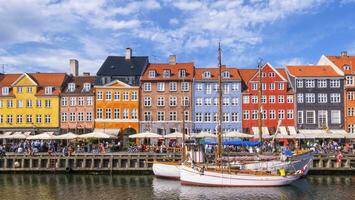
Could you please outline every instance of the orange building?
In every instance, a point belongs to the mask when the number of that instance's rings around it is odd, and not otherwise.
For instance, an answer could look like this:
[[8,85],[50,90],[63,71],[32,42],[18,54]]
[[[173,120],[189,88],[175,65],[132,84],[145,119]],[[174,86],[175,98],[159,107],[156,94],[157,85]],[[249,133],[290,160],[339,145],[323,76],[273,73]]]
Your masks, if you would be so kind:
[[125,83],[118,80],[112,82],[104,85],[99,86],[95,86],[95,95],[96,93],[95,106],[96,111],[95,118],[95,131],[99,131],[117,135],[118,133],[121,137],[125,135],[135,134],[139,128],[138,115],[139,117],[139,86],[131,86]]

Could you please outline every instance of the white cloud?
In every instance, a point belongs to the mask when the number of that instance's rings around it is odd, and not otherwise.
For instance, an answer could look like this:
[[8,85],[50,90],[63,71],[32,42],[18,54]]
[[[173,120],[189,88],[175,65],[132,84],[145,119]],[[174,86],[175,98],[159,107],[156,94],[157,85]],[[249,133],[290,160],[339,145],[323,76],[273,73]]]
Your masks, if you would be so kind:
[[310,64],[312,63],[307,63],[307,61],[302,58],[298,57],[293,57],[295,58],[290,58],[281,60],[275,63],[282,66],[291,65],[299,65]]

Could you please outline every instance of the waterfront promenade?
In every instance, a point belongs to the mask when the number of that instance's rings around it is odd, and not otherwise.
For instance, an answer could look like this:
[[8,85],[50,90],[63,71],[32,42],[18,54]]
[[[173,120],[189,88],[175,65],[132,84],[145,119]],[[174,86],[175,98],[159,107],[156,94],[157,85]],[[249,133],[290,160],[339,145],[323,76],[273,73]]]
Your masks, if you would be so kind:
[[[136,153],[120,152],[118,153],[95,154],[89,153],[78,153],[71,156],[63,156],[60,154],[54,154],[40,153],[35,156],[30,156],[22,154],[8,153],[4,156],[0,158],[0,172],[36,172],[40,173],[44,172],[49,173],[56,173],[86,172],[109,173],[136,174],[148,174],[152,173],[152,169],[151,169],[153,161],[180,161],[180,154],[176,153]],[[337,162],[336,154],[316,154],[311,167],[311,173],[316,174],[340,174],[355,173],[355,154],[345,154],[341,163]],[[234,155],[246,155],[249,153],[237,153]]]

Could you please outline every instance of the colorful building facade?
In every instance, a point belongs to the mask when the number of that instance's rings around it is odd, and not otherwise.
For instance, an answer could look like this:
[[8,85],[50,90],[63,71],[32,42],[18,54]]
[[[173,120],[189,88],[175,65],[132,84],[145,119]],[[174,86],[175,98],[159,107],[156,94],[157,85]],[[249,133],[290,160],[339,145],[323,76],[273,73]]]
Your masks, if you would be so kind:
[[61,118],[60,127],[63,133],[72,132],[78,134],[86,133],[94,131],[94,121],[95,111],[94,107],[95,103],[94,94],[94,90],[93,88],[95,83],[96,77],[92,76],[70,76],[61,94],[61,104],[60,108]]
[[94,89],[96,97],[95,102],[95,130],[98,131],[121,136],[138,133],[139,128],[139,124],[138,120],[139,114],[139,86],[131,86],[125,83],[118,80],[112,82],[104,85],[96,85]]
[[[218,88],[219,68],[195,68],[195,76],[193,84],[193,132],[196,133],[203,131],[214,132],[216,133],[218,108]],[[242,98],[241,91],[241,79],[237,68],[228,68],[223,65],[222,70],[222,132],[235,131],[242,131],[242,122],[241,118],[242,110],[241,102]]]
[[59,121],[60,103],[59,105],[60,95],[67,77],[66,73],[25,73],[23,74],[5,74],[0,81],[1,92],[0,95],[0,128],[3,132],[10,131],[19,131],[36,133],[46,131],[59,132],[60,125]]
[[279,69],[274,68],[271,64],[267,63],[261,68],[262,84],[262,95],[260,100],[258,96],[259,84],[259,71],[256,69],[240,69],[239,72],[243,81],[243,96],[242,105],[243,119],[242,123],[244,132],[255,134],[253,130],[257,130],[259,115],[259,101],[261,101],[262,119],[262,127],[266,127],[269,133],[275,133],[280,120],[280,126],[295,126],[294,111],[294,95],[292,90],[288,83],[287,76],[284,69],[278,68]]
[[149,64],[141,78],[141,87],[140,92],[141,96],[140,117],[140,127],[141,131],[152,131],[162,135],[172,133],[176,131],[183,132],[183,121],[185,121],[185,132],[191,131],[192,127],[192,121],[191,117],[192,109],[191,101],[192,97],[192,83],[194,75],[194,63],[176,63],[176,56],[169,56],[169,63],[159,64]]

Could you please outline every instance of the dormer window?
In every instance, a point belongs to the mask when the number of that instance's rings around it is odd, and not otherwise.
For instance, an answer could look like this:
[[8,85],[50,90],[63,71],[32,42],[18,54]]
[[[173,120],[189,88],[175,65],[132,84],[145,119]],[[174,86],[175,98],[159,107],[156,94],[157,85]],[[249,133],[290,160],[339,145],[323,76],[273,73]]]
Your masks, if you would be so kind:
[[9,87],[3,87],[2,90],[2,95],[8,95],[9,93]]
[[185,69],[181,69],[180,71],[179,69],[179,77],[182,78],[186,77],[186,70]]
[[75,90],[75,83],[69,83],[68,86],[68,91],[70,92],[74,92]]
[[52,94],[53,88],[50,86],[46,87],[45,88],[45,94],[47,95]]
[[209,71],[205,71],[204,73],[203,71],[203,78],[211,78],[211,73]]
[[91,84],[89,83],[84,83],[83,91],[84,90],[86,92],[90,91],[91,89]]
[[156,76],[156,71],[154,70],[150,70],[149,73],[149,78],[155,78]]
[[229,71],[225,71],[223,72],[222,73],[222,77],[225,78],[230,78],[230,74]]
[[348,65],[344,65],[343,68],[343,70],[351,70],[350,66]]
[[163,75],[164,78],[168,78],[172,75],[171,74],[170,70],[164,70]]

